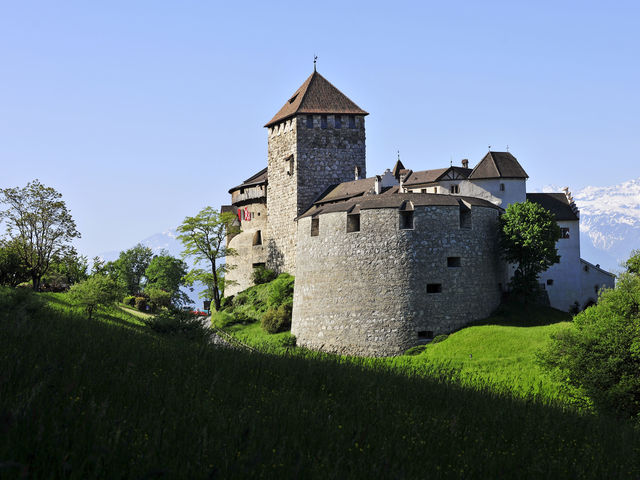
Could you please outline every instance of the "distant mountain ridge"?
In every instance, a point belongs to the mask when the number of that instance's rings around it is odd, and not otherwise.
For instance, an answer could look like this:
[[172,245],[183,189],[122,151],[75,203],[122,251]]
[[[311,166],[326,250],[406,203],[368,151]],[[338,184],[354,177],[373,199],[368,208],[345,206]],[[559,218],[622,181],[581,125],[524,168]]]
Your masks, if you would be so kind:
[[[603,187],[595,186],[589,186],[571,193],[580,211],[581,249],[581,254],[584,259],[593,263],[599,264],[604,268],[615,273],[622,270],[620,264],[627,259],[633,249],[640,249],[640,178],[628,180],[617,185]],[[546,191],[560,191],[560,188],[548,186],[542,190]]]

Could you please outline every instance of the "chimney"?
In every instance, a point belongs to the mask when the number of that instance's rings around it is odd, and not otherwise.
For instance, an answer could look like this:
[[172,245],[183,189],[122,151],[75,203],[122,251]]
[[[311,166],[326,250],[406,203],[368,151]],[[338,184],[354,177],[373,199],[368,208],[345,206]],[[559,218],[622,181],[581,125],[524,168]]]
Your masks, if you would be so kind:
[[470,168],[468,167],[469,163],[469,160],[465,158],[466,159],[462,159],[461,163],[462,163],[463,168]]
[[376,175],[375,179],[374,190],[375,194],[380,194],[382,191],[382,178],[378,175]]

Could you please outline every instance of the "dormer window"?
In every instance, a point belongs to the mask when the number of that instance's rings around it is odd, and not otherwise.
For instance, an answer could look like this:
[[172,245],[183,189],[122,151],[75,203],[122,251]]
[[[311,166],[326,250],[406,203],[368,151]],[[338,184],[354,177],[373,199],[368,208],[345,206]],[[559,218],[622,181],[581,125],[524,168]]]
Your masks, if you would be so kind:
[[453,194],[458,194],[459,192],[459,186],[457,185],[451,185],[450,188],[450,193]]

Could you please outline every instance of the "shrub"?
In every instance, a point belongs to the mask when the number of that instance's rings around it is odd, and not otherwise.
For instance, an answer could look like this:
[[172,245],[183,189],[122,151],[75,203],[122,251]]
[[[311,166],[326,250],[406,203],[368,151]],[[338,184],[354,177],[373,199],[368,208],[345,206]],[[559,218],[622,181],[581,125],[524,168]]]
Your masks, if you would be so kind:
[[276,278],[277,274],[275,271],[268,269],[263,266],[258,266],[253,269],[252,278],[254,284],[257,285],[264,284],[270,282]]
[[159,288],[150,288],[147,292],[149,296],[149,302],[154,312],[159,307],[165,307],[169,308],[171,305],[172,296],[170,292],[165,291]]
[[147,310],[147,304],[148,306],[147,300],[145,297],[137,296],[139,297],[135,297],[135,308],[140,311],[144,311],[143,312]]
[[148,318],[143,319],[143,322],[154,331],[161,334],[174,335],[182,335],[194,339],[203,339],[208,337],[208,330],[203,324],[201,320],[189,312],[181,311],[164,311],[159,314]]
[[76,302],[85,308],[90,320],[92,319],[92,314],[99,305],[105,305],[113,303],[120,297],[121,293],[116,283],[112,278],[101,275],[95,275],[83,281],[73,285],[69,291],[69,297]]
[[539,357],[543,365],[572,387],[582,390],[592,401],[597,410],[640,419],[640,356],[640,276],[626,273],[619,276],[615,289],[603,290],[597,304],[583,311],[574,317],[574,328],[560,332],[552,337],[552,343]]
[[280,340],[281,345],[286,348],[291,348],[296,347],[296,344],[297,340],[296,336],[289,333],[290,334],[285,334]]
[[32,288],[16,287],[16,288],[0,286],[0,316],[3,314],[9,315],[13,318],[26,317],[30,317],[36,312],[44,307],[44,303],[41,298],[34,294]]
[[292,309],[290,304],[283,304],[276,308],[272,307],[268,308],[262,318],[261,323],[262,328],[267,332],[272,334],[284,331],[289,329],[291,325],[291,317]]
[[404,355],[411,356],[415,356],[420,354],[426,349],[427,345],[419,345],[410,348],[406,351],[405,351]]
[[131,307],[135,306],[135,296],[134,296],[129,295],[124,297],[123,302],[126,305],[133,306]]
[[237,306],[244,305],[247,301],[248,300],[248,296],[244,291],[233,298],[232,305]]
[[277,279],[271,282],[266,306],[274,308],[286,304],[292,304],[293,300],[294,281],[294,277],[288,274],[284,273],[279,275]]
[[432,344],[439,343],[447,339],[449,335],[447,334],[441,334],[436,336],[435,336],[431,342],[430,343]]

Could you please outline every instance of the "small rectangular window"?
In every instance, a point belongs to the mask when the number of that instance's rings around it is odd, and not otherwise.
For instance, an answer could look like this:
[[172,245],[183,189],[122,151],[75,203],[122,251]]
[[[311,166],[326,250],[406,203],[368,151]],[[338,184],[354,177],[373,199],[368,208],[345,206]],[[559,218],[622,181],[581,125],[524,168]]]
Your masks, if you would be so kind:
[[341,129],[342,127],[342,119],[341,115],[335,115],[334,118],[334,124],[336,129]]
[[547,279],[546,283],[548,286],[552,286],[554,282],[553,279]]
[[420,339],[433,339],[434,336],[433,331],[419,331],[417,332],[419,340]]
[[467,205],[461,204],[460,205],[460,209],[459,213],[460,217],[460,228],[463,229],[470,229],[471,227],[471,209],[466,206]]
[[447,266],[453,268],[457,267],[461,267],[461,257],[448,257],[447,260]]
[[253,240],[253,246],[262,245],[262,240],[261,231],[259,230],[257,230],[254,235]]
[[326,129],[328,126],[327,115],[321,115],[321,127],[322,129]]
[[442,284],[437,284],[433,283],[435,284],[427,284],[426,290],[428,294],[439,293],[443,292],[442,291]]
[[310,235],[313,236],[318,236],[319,234],[319,218],[312,218],[311,223],[311,230]]
[[313,128],[313,115],[307,115],[306,118],[306,127],[309,128]]
[[587,265],[585,265],[584,268],[583,268],[585,272],[589,272],[589,266]]
[[458,194],[459,192],[459,186],[457,185],[451,185],[450,188],[450,193],[454,194]]
[[505,185],[506,184],[502,183],[500,185],[500,191],[505,191]]
[[570,237],[570,229],[568,228],[561,227],[561,239],[569,239]]
[[413,211],[400,211],[400,229],[412,229],[414,228],[414,224]]
[[359,232],[360,230],[360,214],[348,214],[347,217],[347,231],[348,233],[353,232]]
[[355,116],[353,115],[349,115],[349,128],[351,129],[355,129],[356,127]]

